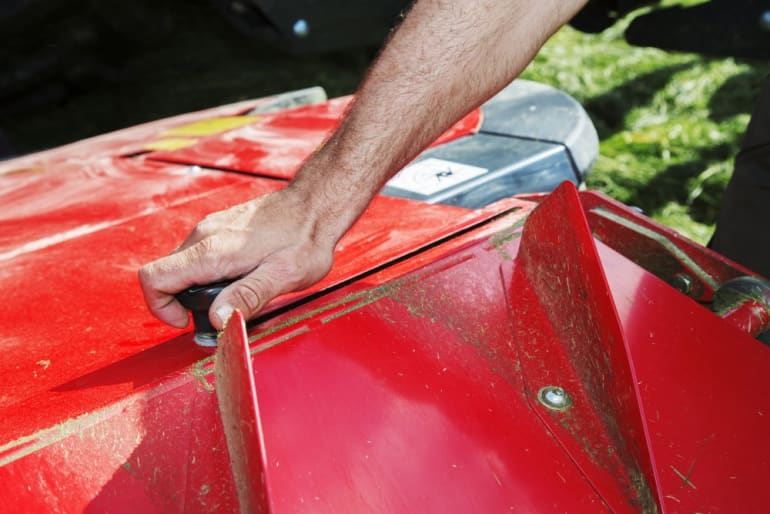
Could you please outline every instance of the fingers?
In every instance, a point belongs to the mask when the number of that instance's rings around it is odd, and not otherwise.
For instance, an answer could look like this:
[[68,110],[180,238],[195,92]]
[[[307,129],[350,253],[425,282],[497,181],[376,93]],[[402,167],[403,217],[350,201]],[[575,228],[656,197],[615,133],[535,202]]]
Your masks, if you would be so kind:
[[152,313],[162,321],[177,327],[184,327],[188,321],[188,314],[175,298],[175,294],[193,285],[204,285],[230,278],[243,277],[223,290],[211,306],[209,317],[214,327],[221,329],[233,309],[239,309],[247,319],[253,319],[275,296],[309,286],[319,280],[330,270],[336,239],[329,236],[319,237],[315,229],[317,223],[309,221],[306,202],[284,191],[282,194],[273,193],[210,215],[200,222],[176,251],[141,268],[139,278],[146,301]]
[[288,279],[281,271],[281,267],[270,261],[266,261],[254,271],[228,286],[220,293],[212,304],[209,313],[210,320],[214,327],[221,330],[234,309],[238,309],[246,319],[252,319],[274,298],[284,293],[295,289],[297,285]]
[[175,300],[174,296],[156,291],[150,287],[146,287],[142,282],[142,287],[144,295],[145,301],[153,314],[159,319],[165,323],[178,328],[183,328],[187,326],[189,321],[189,313]]
[[145,300],[151,312],[160,320],[175,327],[182,328],[188,324],[189,316],[186,310],[176,301],[174,294],[196,284],[206,284],[222,278],[227,270],[223,270],[213,260],[206,244],[199,244],[162,258],[143,266],[139,271],[139,279]]

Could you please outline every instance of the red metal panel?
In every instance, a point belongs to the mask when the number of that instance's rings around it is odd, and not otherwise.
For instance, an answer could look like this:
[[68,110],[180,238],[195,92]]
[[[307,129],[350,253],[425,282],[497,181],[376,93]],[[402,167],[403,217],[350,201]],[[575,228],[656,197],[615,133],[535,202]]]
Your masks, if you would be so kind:
[[770,369],[770,349],[605,246],[599,245],[604,267],[628,342],[646,415],[660,483],[664,511],[673,513],[700,512],[766,512],[770,499],[770,491],[764,484],[764,478],[770,474],[770,446],[766,437],[770,430],[770,398],[755,391],[762,391]]
[[[271,97],[249,100],[197,111],[146,123],[86,139],[56,148],[31,154],[0,163],[0,175],[35,173],[53,166],[80,167],[101,159],[147,153],[152,144],[171,137],[167,132],[196,123],[243,115],[259,105],[270,101]],[[319,106],[308,106],[297,109],[299,116],[289,114],[285,127],[281,127],[281,114],[277,122],[275,114],[259,116],[269,124],[275,124],[278,131],[283,128],[309,132],[308,136],[314,138],[327,133],[338,121],[350,97],[344,97]],[[439,138],[434,144],[441,144],[455,138],[476,132],[481,124],[482,110],[475,110]],[[291,146],[292,141],[281,141]],[[309,151],[317,147],[318,140]],[[316,109],[319,114],[312,114]]]
[[[108,226],[31,251],[7,255],[0,272],[0,289],[14,293],[0,313],[0,331],[4,353],[0,368],[4,393],[0,397],[0,445],[109,404],[173,372],[187,367],[200,357],[186,335],[155,320],[146,309],[135,277],[139,265],[170,251],[205,214],[275,189],[277,181],[248,179],[219,189],[212,194]],[[491,216],[506,203],[481,213],[447,206],[434,206],[392,198],[378,198],[341,245],[335,268],[323,282],[308,291],[280,298],[272,308],[347,280]],[[395,211],[402,213],[395,223],[389,221]],[[104,196],[114,195],[114,189],[104,188]]]
[[[765,397],[742,393],[761,383],[770,368],[770,349],[740,330],[640,267],[634,261],[653,269],[656,258],[671,259],[670,246],[683,253],[718,284],[740,274],[741,268],[721,257],[678,236],[614,202],[593,194],[583,193],[584,207],[599,237],[624,253],[623,257],[603,244],[598,245],[602,266],[610,285],[609,290],[622,323],[624,336],[636,378],[637,389],[645,415],[661,507],[664,512],[764,512],[769,499],[760,481],[769,472],[770,446],[764,443],[764,436],[770,428],[766,415],[770,402]],[[668,238],[667,244],[646,252],[635,246],[636,235],[625,232],[632,222]],[[537,328],[539,317],[530,304],[521,327]],[[568,318],[559,319],[557,310],[551,312],[549,324],[554,333],[559,333]],[[570,292],[556,286],[551,293],[574,299],[574,286]],[[540,258],[532,261],[549,268],[551,260]],[[522,351],[532,354],[538,345],[529,343]],[[601,211],[620,215],[620,220],[601,215]],[[568,252],[559,252],[560,258],[566,258]],[[519,305],[528,305],[526,298]],[[593,481],[598,476],[590,472]],[[582,308],[575,302],[575,310]]]
[[315,151],[339,123],[351,97],[343,97],[319,105],[307,106],[289,111],[265,115],[253,123],[218,134],[202,138],[196,144],[176,150],[151,152],[148,157],[152,159],[248,172],[283,179],[291,178],[304,160]]
[[[3,444],[112,402],[166,374],[186,367],[199,356],[180,335],[181,331],[165,326],[153,318],[146,309],[136,279],[136,271],[141,264],[169,251],[203,214],[229,204],[274,190],[278,183],[252,180],[220,189],[217,193],[138,217],[130,217],[112,226],[106,226],[20,253],[7,252],[0,274],[0,288],[13,294],[0,313],[0,323],[4,356],[0,364],[4,392],[0,400],[0,432]],[[104,195],[114,194],[112,189],[104,188]]]
[[[521,224],[531,205],[510,203],[521,210],[396,262],[392,258],[436,241],[434,232],[446,235],[499,213],[503,205],[482,214],[380,198],[343,251],[341,272],[329,280],[359,279],[259,324],[250,338],[272,509],[276,512],[495,512],[499,511],[560,512],[635,511],[638,506],[622,503],[616,485],[580,455],[602,436],[618,447],[639,440],[633,425],[634,401],[617,405],[633,386],[643,408],[663,512],[765,512],[770,496],[763,479],[770,473],[769,400],[759,393],[770,368],[770,350],[605,245],[598,244],[598,262],[580,227],[537,231],[545,240],[519,244]],[[213,387],[213,358],[199,360],[188,335],[161,326],[146,314],[134,280],[133,259],[141,261],[170,247],[198,215],[258,192],[256,185],[233,184],[210,196],[9,259],[0,279],[5,291],[15,286],[20,272],[27,281],[2,312],[4,359],[0,363],[3,388],[0,409],[0,497],[23,512],[234,512],[238,506]],[[536,384],[583,366],[595,350],[580,337],[597,342],[613,364],[597,363],[594,370],[606,372],[607,390],[590,390],[594,403],[580,398],[580,371],[566,389],[576,394],[570,418],[599,415],[600,424],[561,424],[536,401]],[[555,239],[565,248],[571,240],[587,276],[581,278],[566,262]],[[573,364],[553,358],[550,371],[534,366],[547,347],[553,356],[563,347]],[[378,235],[391,211],[405,212],[398,232]],[[621,348],[627,349],[635,377],[623,376]],[[372,274],[353,275],[389,259],[393,264]],[[566,226],[577,208],[569,203],[558,222]],[[604,427],[614,418],[622,438]],[[555,274],[569,289],[546,279]],[[596,415],[593,404],[607,409]],[[585,434],[594,425],[600,434]]]
[[[151,357],[131,366],[114,365],[100,376],[118,380],[141,375],[144,369],[157,380],[147,388],[101,410],[93,411],[3,447],[0,459],[0,492],[28,512],[103,510],[134,512],[233,512],[235,494],[224,449],[224,440],[210,387],[211,362],[208,358],[177,378],[167,376],[162,366],[150,369]],[[479,437],[491,432],[496,439],[519,441],[509,450],[493,451],[487,444],[476,447],[477,437],[467,437],[455,429],[449,442],[459,439],[460,449],[470,451],[471,464],[465,473],[484,465],[485,474],[468,482],[468,486],[482,480],[495,497],[478,501],[490,503],[504,495],[539,512],[572,506],[573,511],[595,512],[597,499],[549,437],[543,435],[538,426],[519,421],[506,409],[510,392],[497,397],[494,386],[505,387],[498,372],[516,381],[502,355],[498,366],[495,351],[475,347],[467,335],[460,338],[466,349],[454,356],[455,343],[446,340],[447,362],[459,365],[448,375],[429,378],[455,422],[468,424]],[[376,290],[365,284],[357,284],[275,319],[259,336],[264,348],[288,342],[285,331],[298,333],[308,326],[332,326],[333,321],[345,317],[350,304],[339,300],[349,295],[372,299],[387,292],[395,294],[394,288],[387,284]],[[506,255],[501,247],[510,235],[486,242],[495,230],[488,227],[471,233],[481,242],[483,260],[475,261],[465,254],[452,261],[481,271],[485,277],[497,281],[494,263]],[[366,284],[380,284],[444,255],[451,255],[468,247],[471,240],[467,237],[438,246],[422,255],[366,279]],[[554,495],[545,484],[535,498],[524,483],[516,492],[509,487],[508,464],[498,459],[512,452],[520,457],[515,467],[518,478],[565,480],[571,485]],[[386,374],[397,381],[404,365],[412,368],[410,355],[386,344],[400,330],[395,324],[374,348],[371,377],[382,367],[378,354],[401,355],[405,360]],[[457,286],[472,293],[466,306],[503,292],[502,284],[490,287],[475,271],[466,270]],[[481,369],[492,368],[478,377],[477,392],[451,385],[451,378],[465,369],[466,357],[479,354]],[[395,305],[402,314],[414,317],[414,309],[421,306],[418,299],[435,291],[419,289],[422,273],[411,279],[416,290],[401,286],[401,302],[406,302],[412,294],[419,295],[407,304]],[[298,461],[309,458],[316,443],[315,433],[328,434],[318,426],[311,435],[286,442]],[[501,415],[523,428],[511,433],[492,431],[485,421]],[[347,317],[345,347],[359,343],[357,319]],[[416,409],[422,402],[409,391],[419,391],[423,383],[419,373],[409,374],[416,381],[403,390]],[[334,489],[340,503],[349,495],[361,499],[359,492],[343,482]],[[410,484],[413,494],[422,490],[420,504],[435,505],[433,491]],[[341,395],[331,396],[328,412],[349,410]],[[334,366],[320,375],[331,386],[345,386],[345,380],[329,381],[338,367]],[[537,446],[530,433],[545,437],[548,452],[530,450]],[[539,462],[542,457],[554,462],[543,470],[530,470],[528,463]],[[104,381],[79,384],[108,394]],[[448,311],[446,322],[474,319],[479,311],[468,311],[467,318],[456,318]],[[474,411],[464,411],[480,394],[486,400]],[[416,437],[422,433],[419,415],[409,431]],[[462,492],[456,475],[449,482],[456,497]],[[280,369],[265,377],[280,388]],[[392,462],[395,454],[383,446],[376,450]],[[308,499],[307,509],[314,510],[315,498],[302,496],[295,500]],[[460,266],[441,262],[436,272]],[[518,221],[527,212],[525,207],[508,221]],[[452,398],[459,394],[466,399],[453,408]],[[419,327],[430,330],[421,316],[415,317]],[[486,330],[487,322],[475,324],[473,330]],[[499,330],[507,330],[505,323],[490,322]],[[390,476],[401,472],[400,468],[390,468]],[[290,458],[282,469],[292,471]],[[508,316],[504,307],[495,316]],[[422,336],[406,325],[407,333]],[[357,410],[360,417],[369,417],[364,410]],[[484,406],[491,402],[494,408],[488,412]],[[32,481],[28,489],[17,486]],[[435,278],[442,285],[445,274]],[[427,431],[429,443],[435,431]],[[387,320],[374,312],[376,319]],[[435,297],[447,301],[443,294]]]
[[162,383],[105,408],[70,420],[25,438],[24,444],[0,454],[0,495],[5,505],[29,514],[92,512],[163,514],[174,512],[201,513],[237,511],[237,499],[227,456],[227,450],[215,396],[210,385],[193,374],[186,373],[164,378]]
[[[203,138],[194,145],[171,151],[159,151],[149,154],[148,158],[171,162],[189,164],[247,172],[275,178],[288,179],[292,178],[303,162],[316,150],[339,124],[351,98],[345,97],[332,100],[323,104],[308,106],[263,116],[256,122],[218,134]],[[443,144],[453,139],[476,132],[481,123],[481,109],[476,109],[444,133],[433,145]]]
[[[253,362],[266,450],[272,507],[277,512],[539,512],[599,512],[605,510],[603,503],[531,408],[524,394],[517,362],[510,346],[512,334],[505,287],[498,272],[517,236],[514,216],[496,225],[507,231],[494,239],[474,234],[475,245],[468,246],[468,238],[448,248],[443,245],[421,255],[419,260],[433,264],[407,275],[398,275],[420,263],[411,259],[326,297],[323,306],[310,305],[293,313],[290,320],[277,320],[252,336],[255,354]],[[399,277],[382,283],[384,277]]]
[[243,316],[236,310],[232,314],[219,338],[215,361],[216,389],[219,406],[227,442],[232,472],[239,500],[240,512],[244,514],[270,513],[265,470],[267,466],[264,448],[262,441],[262,431],[249,349]]
[[747,300],[745,303],[741,304],[723,315],[723,319],[735,326],[740,330],[754,337],[756,337],[770,328],[770,316],[764,303],[754,300]]
[[[102,158],[79,162],[71,161],[11,174],[0,175],[0,204],[4,207],[0,211],[0,261],[53,244],[122,223],[198,197],[216,194],[221,189],[236,183],[246,183],[248,177],[169,164],[129,158]],[[264,191],[277,188],[279,184],[264,183]]]
[[527,312],[527,316],[514,316],[515,338],[529,398],[537,398],[540,388],[557,387],[565,389],[572,400],[572,407],[549,410],[540,406],[539,412],[556,436],[615,512],[633,507],[644,512],[654,512],[657,501],[657,487],[632,365],[627,354],[624,335],[615,311],[590,230],[574,185],[566,181],[543,201],[528,218],[514,266],[510,288],[511,310],[515,313]]

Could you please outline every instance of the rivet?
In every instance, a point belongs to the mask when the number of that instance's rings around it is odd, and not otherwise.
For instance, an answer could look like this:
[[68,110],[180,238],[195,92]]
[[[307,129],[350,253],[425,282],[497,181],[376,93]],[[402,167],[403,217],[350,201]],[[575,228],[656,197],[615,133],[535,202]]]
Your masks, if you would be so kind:
[[559,386],[554,386],[546,386],[540,389],[537,396],[540,403],[550,410],[561,411],[568,409],[572,404],[572,399],[568,392]]

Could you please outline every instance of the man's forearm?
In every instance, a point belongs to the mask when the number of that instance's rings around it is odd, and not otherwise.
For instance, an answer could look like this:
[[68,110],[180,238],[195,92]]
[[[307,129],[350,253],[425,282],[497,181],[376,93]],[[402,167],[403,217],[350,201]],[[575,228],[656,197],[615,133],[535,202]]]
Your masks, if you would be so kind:
[[339,129],[299,173],[292,187],[305,188],[313,203],[310,207],[323,221],[330,237],[339,238],[355,220],[386,181],[457,120],[501,89],[524,69],[548,37],[576,13],[586,0],[503,1],[499,0],[422,0],[417,2],[382,52],[357,93],[355,102]]
[[383,183],[459,118],[497,92],[521,72],[547,38],[576,12],[586,0],[419,0],[369,72],[341,126],[319,152],[310,159],[287,188],[210,215],[200,222],[176,252],[143,266],[138,274],[148,306],[159,319],[176,326],[186,326],[188,314],[172,295],[192,285],[210,283],[224,278],[237,280],[223,290],[210,307],[210,321],[219,329],[233,309],[238,309],[250,320],[278,295],[310,286],[330,271],[335,244],[360,215]]

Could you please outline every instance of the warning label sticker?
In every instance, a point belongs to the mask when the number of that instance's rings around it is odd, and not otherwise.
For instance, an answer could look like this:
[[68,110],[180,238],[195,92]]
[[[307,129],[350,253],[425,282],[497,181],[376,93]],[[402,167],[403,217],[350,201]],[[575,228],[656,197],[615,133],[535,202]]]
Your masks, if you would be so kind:
[[388,186],[428,196],[444,190],[478,176],[489,171],[485,168],[433,158],[430,158],[411,164],[403,169],[388,182]]

